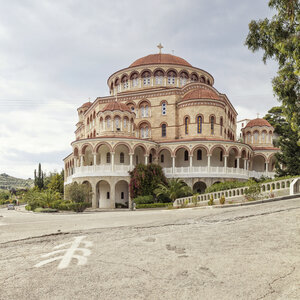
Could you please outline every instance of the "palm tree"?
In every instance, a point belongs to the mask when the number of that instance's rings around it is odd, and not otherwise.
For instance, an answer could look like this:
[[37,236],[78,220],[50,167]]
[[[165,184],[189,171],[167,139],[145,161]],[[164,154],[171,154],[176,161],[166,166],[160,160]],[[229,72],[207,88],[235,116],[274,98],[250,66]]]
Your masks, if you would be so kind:
[[173,202],[178,198],[190,195],[192,194],[192,191],[190,187],[182,180],[178,178],[174,178],[176,179],[169,179],[167,185],[162,184],[158,184],[158,188],[153,192],[157,195],[155,196],[160,196],[162,195],[167,197],[173,201]]

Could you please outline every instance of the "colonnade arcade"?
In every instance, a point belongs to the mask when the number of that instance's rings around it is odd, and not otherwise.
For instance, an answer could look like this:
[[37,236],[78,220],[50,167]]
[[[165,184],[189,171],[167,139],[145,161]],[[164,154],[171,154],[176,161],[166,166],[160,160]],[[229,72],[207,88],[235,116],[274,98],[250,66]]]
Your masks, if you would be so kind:
[[252,170],[259,172],[273,172],[275,164],[275,159],[274,155],[268,156],[262,153],[258,154],[251,152],[247,147],[240,149],[236,146],[232,146],[227,149],[222,144],[216,144],[209,148],[203,144],[197,144],[191,149],[184,145],[179,145],[174,149],[165,146],[157,148],[153,146],[148,148],[142,143],[133,146],[126,142],[121,142],[117,143],[113,146],[109,143],[105,142],[101,142],[94,146],[88,143],[75,147],[72,155],[65,165],[67,176],[71,175],[75,172],[76,168],[91,166],[101,166],[101,168],[110,170],[113,172],[121,168],[125,171],[133,170],[134,166],[140,163],[146,164],[151,163],[157,163],[163,167],[168,173],[176,173],[185,168],[190,167],[189,171],[196,168],[204,167],[212,169],[216,167]]

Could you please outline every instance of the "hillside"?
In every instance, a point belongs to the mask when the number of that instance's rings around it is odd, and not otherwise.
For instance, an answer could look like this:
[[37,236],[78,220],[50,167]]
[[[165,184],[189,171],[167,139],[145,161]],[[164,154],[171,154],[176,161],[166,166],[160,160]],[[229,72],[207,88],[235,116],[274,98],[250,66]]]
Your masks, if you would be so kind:
[[8,174],[2,173],[4,174],[0,174],[0,189],[5,189],[16,188],[14,189],[21,188],[28,188],[33,186],[33,180],[31,179],[23,179],[10,176]]

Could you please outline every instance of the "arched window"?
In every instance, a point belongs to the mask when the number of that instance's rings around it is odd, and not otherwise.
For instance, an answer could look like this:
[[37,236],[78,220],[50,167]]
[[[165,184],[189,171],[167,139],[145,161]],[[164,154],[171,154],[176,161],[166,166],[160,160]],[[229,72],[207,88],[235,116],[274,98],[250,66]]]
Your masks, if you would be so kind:
[[146,105],[145,108],[144,113],[145,111],[144,117],[148,117],[149,109],[148,110],[148,105]]
[[164,155],[162,153],[161,158],[161,163],[164,163]]
[[143,124],[140,128],[140,137],[143,138],[148,138],[150,137],[150,133],[149,128],[147,124]]
[[223,117],[221,117],[220,120],[220,134],[222,137],[223,131]]
[[202,151],[203,150],[199,149],[197,151],[197,160],[202,160]]
[[156,71],[154,75],[155,77],[155,83],[156,85],[160,85],[163,84],[163,80],[164,76],[162,75],[164,75],[162,71],[158,70],[160,71]]
[[262,134],[262,143],[265,143],[266,141],[266,131],[263,131]]
[[254,143],[258,143],[259,132],[258,134],[257,130],[255,133],[254,131]]
[[191,81],[194,82],[198,82],[198,78],[197,74],[192,74],[191,77]]
[[187,116],[184,121],[185,127],[185,134],[186,134],[190,133],[188,131],[188,127],[189,119]]
[[148,104],[144,102],[144,104],[143,102],[140,106],[140,109],[141,117],[149,117],[149,108]]
[[145,86],[150,85],[151,81],[150,73],[147,71],[142,74],[143,81],[143,85]]
[[166,115],[166,102],[163,102],[162,105],[162,115]]
[[122,83],[123,89],[128,89],[129,85],[128,81],[128,77],[126,76],[125,75],[122,79]]
[[188,152],[189,151],[185,150],[184,155],[184,161],[188,161]]
[[110,199],[110,192],[107,192],[107,199]]
[[251,134],[249,131],[247,134],[247,142],[250,143],[251,143]]
[[123,165],[124,161],[124,154],[122,151],[120,154],[120,163],[122,163]]
[[135,73],[131,75],[132,85],[132,87],[137,87],[139,83],[138,76],[138,75],[139,74]]
[[202,133],[202,124],[203,120],[202,122],[202,116],[198,116],[197,119],[197,132],[198,134]]
[[115,124],[116,130],[118,130],[119,132],[120,128],[120,119],[121,118],[117,117],[115,119]]
[[121,192],[121,199],[124,199],[124,192]]
[[111,161],[111,157],[110,152],[107,152],[106,157],[106,163],[110,163]]
[[111,120],[109,116],[106,120],[106,128],[109,129],[110,129],[111,125]]
[[162,137],[166,137],[166,124],[162,124],[161,128],[162,132],[161,131]]
[[187,83],[188,79],[188,74],[184,72],[183,71],[180,75],[180,85],[183,86]]
[[176,73],[172,71],[168,72],[168,84],[171,85],[175,85],[175,83]]
[[127,118],[124,118],[123,123],[124,128],[126,131],[127,125],[127,120],[128,122]]
[[214,116],[211,116],[210,120],[211,126],[211,133],[213,136],[214,132],[214,124],[215,120]]

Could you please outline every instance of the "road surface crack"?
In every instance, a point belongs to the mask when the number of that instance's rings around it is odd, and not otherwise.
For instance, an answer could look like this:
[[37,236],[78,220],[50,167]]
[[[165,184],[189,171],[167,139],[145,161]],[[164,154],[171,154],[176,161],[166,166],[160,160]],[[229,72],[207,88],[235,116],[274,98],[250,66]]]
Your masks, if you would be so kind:
[[292,269],[287,273],[281,276],[280,276],[272,281],[273,282],[268,283],[269,288],[269,292],[266,293],[266,294],[259,298],[256,299],[259,300],[263,299],[268,296],[272,294],[276,293],[276,292],[272,285],[276,282],[280,280],[284,279],[289,276],[295,271],[296,267],[294,266],[292,266]]

